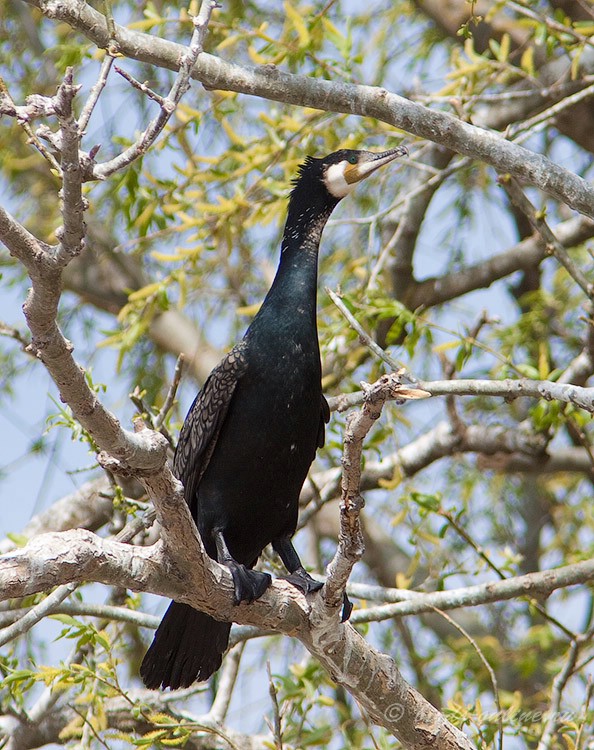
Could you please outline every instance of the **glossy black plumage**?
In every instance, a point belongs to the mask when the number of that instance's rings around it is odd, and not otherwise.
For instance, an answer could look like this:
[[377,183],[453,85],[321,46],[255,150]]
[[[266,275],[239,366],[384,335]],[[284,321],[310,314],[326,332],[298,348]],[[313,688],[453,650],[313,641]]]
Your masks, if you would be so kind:
[[[322,587],[306,573],[290,541],[297,524],[299,494],[318,447],[322,446],[329,410],[321,389],[321,369],[316,322],[317,259],[321,233],[334,207],[358,180],[404,152],[402,148],[379,154],[342,150],[322,159],[308,158],[299,170],[290,199],[278,270],[271,288],[244,337],[212,372],[190,409],[181,432],[173,464],[174,473],[184,483],[185,495],[209,556],[228,566],[234,578],[236,603],[257,599],[271,582],[270,575],[252,570],[265,546],[271,543],[290,573],[288,579],[306,593]],[[220,665],[231,626],[182,604],[172,602],[142,663],[141,676],[148,688],[188,686],[196,680],[206,680]],[[345,616],[351,612],[347,603]]]

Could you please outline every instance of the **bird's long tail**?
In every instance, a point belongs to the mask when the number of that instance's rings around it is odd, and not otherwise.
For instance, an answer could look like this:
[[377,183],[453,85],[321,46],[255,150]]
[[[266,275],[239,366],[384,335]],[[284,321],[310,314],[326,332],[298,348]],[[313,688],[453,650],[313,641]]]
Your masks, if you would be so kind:
[[140,668],[140,675],[147,688],[154,689],[169,687],[173,689],[188,687],[194,682],[207,680],[220,666],[223,654],[227,648],[231,624],[218,621],[206,614],[196,610],[185,604],[172,601],[156,632],[152,643],[144,658]]

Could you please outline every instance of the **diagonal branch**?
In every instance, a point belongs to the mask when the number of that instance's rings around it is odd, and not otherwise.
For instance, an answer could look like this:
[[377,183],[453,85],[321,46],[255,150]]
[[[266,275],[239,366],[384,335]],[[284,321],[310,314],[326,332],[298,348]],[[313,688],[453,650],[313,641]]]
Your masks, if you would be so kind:
[[[429,277],[409,287],[402,301],[412,310],[422,307],[435,306],[459,297],[472,291],[488,287],[496,281],[507,276],[516,271],[530,268],[539,264],[547,256],[546,247],[540,237],[535,235],[526,239],[505,251],[475,265],[471,265],[441,277]],[[573,247],[591,238],[594,234],[594,222],[578,215],[555,226],[555,235],[564,247]]]
[[505,175],[500,177],[499,181],[504,187],[512,202],[526,217],[535,231],[539,233],[545,244],[547,251],[555,256],[559,263],[564,266],[573,279],[591,300],[594,295],[594,287],[568,255],[563,245],[557,238],[550,228],[541,212],[537,212],[535,208],[529,200],[516,180]]

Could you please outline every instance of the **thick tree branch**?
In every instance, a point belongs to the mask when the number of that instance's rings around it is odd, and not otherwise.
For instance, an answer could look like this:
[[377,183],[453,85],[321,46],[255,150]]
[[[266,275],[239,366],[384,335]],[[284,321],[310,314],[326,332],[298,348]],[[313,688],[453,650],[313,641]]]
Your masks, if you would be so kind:
[[[543,454],[546,443],[542,437],[527,431],[512,431],[503,425],[467,425],[462,436],[448,422],[442,421],[432,428],[394,453],[385,456],[379,461],[367,461],[361,479],[361,490],[366,491],[380,487],[380,481],[391,481],[396,474],[406,477],[412,476],[439,459],[461,452],[475,452],[482,455],[517,454],[526,456],[528,460],[541,462],[545,471],[549,459],[559,472],[566,464],[583,466],[583,460],[574,454],[558,461]],[[336,498],[340,486],[341,470],[337,467],[313,474],[313,485],[319,489],[318,506]],[[301,505],[315,503],[317,496],[312,486],[308,482],[301,493]],[[306,525],[307,511],[301,513],[300,525]]]
[[[508,173],[529,184],[534,185],[583,214],[594,218],[594,189],[583,179],[543,157],[505,140],[500,135],[465,123],[448,114],[433,110],[382,89],[335,82],[284,73],[271,64],[250,70],[225,62],[214,56],[203,53],[194,67],[193,76],[208,88],[234,91],[295,105],[373,117],[422,138],[426,138],[455,151],[489,163],[499,172]],[[48,0],[27,0],[48,17],[63,21],[80,31],[100,48],[107,48],[111,40],[105,17],[87,5],[64,0],[58,3]],[[183,48],[179,45],[115,25],[119,51],[126,56],[177,71]],[[95,170],[97,177],[103,176],[103,168],[99,165]]]
[[437,709],[427,701],[403,679],[394,661],[370,647],[356,630],[348,624],[338,626],[334,625],[324,628],[316,627],[305,633],[301,640],[332,676],[337,683],[347,687],[374,722],[388,729],[407,749],[418,750],[429,747],[441,748],[449,750],[473,750],[473,746],[463,733],[450,724]]

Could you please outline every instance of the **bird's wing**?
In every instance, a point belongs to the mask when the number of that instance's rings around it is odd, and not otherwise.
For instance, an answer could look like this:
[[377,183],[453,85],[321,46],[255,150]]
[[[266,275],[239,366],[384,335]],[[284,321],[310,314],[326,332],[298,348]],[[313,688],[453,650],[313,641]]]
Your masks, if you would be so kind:
[[191,504],[201,478],[208,464],[238,381],[247,370],[247,360],[245,356],[245,341],[240,341],[213,370],[191,406],[182,428],[173,460],[173,473],[184,485],[186,501]]
[[318,439],[317,444],[319,448],[323,448],[325,441],[325,425],[329,422],[330,418],[330,410],[329,405],[327,401],[323,395],[321,395],[321,410],[319,427],[318,432]]

